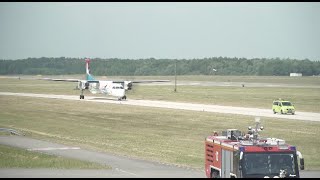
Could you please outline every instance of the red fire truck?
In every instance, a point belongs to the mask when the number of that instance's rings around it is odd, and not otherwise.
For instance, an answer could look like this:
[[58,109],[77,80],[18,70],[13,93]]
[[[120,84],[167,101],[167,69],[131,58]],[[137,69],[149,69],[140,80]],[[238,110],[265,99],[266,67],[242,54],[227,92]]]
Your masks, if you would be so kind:
[[298,159],[300,163],[300,169],[304,170],[304,160],[301,153],[294,146],[287,144],[284,140],[275,138],[263,138],[259,136],[259,131],[263,130],[263,126],[261,126],[258,118],[257,117],[255,128],[249,127],[247,135],[236,129],[228,129],[222,132],[222,136],[215,132],[213,135],[209,136],[205,139],[205,166],[206,176],[210,178],[282,178],[287,177],[300,178],[299,171]]

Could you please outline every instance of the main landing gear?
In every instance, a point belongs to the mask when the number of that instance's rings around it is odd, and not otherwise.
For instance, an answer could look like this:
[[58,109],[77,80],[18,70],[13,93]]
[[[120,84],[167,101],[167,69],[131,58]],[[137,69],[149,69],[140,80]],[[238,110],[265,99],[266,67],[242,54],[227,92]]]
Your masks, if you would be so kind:
[[118,101],[124,100],[122,99],[126,100],[126,96],[122,96],[124,97],[120,97],[119,96]]

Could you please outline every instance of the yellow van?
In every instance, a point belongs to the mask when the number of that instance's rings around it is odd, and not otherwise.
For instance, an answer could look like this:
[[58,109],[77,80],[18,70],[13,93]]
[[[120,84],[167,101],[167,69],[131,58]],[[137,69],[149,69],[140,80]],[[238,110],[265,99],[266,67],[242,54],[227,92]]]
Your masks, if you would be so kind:
[[295,113],[295,108],[293,104],[289,101],[287,101],[279,99],[280,100],[274,100],[273,102],[272,109],[274,114],[278,113],[285,114],[291,113],[293,116]]

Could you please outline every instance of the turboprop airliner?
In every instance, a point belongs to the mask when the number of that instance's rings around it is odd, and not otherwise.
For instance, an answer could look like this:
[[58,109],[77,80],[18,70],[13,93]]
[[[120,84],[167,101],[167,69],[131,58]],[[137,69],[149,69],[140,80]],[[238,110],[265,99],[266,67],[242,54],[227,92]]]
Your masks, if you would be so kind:
[[82,93],[86,90],[88,90],[93,94],[103,94],[111,96],[117,97],[119,101],[122,100],[126,100],[126,95],[125,95],[127,90],[131,90],[132,88],[133,83],[138,83],[159,82],[169,82],[169,80],[152,80],[130,81],[121,81],[95,80],[95,79],[90,73],[90,59],[86,57],[85,61],[86,73],[86,79],[84,80],[72,79],[58,79],[42,78],[45,80],[59,81],[78,82],[77,89],[81,90],[80,99],[84,99],[84,94]]

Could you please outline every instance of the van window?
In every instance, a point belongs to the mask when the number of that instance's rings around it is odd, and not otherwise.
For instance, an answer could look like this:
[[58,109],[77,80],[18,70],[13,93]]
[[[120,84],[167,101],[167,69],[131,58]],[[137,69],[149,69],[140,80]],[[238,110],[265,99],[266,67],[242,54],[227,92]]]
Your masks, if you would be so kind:
[[292,106],[290,102],[282,102],[282,105],[285,106]]

